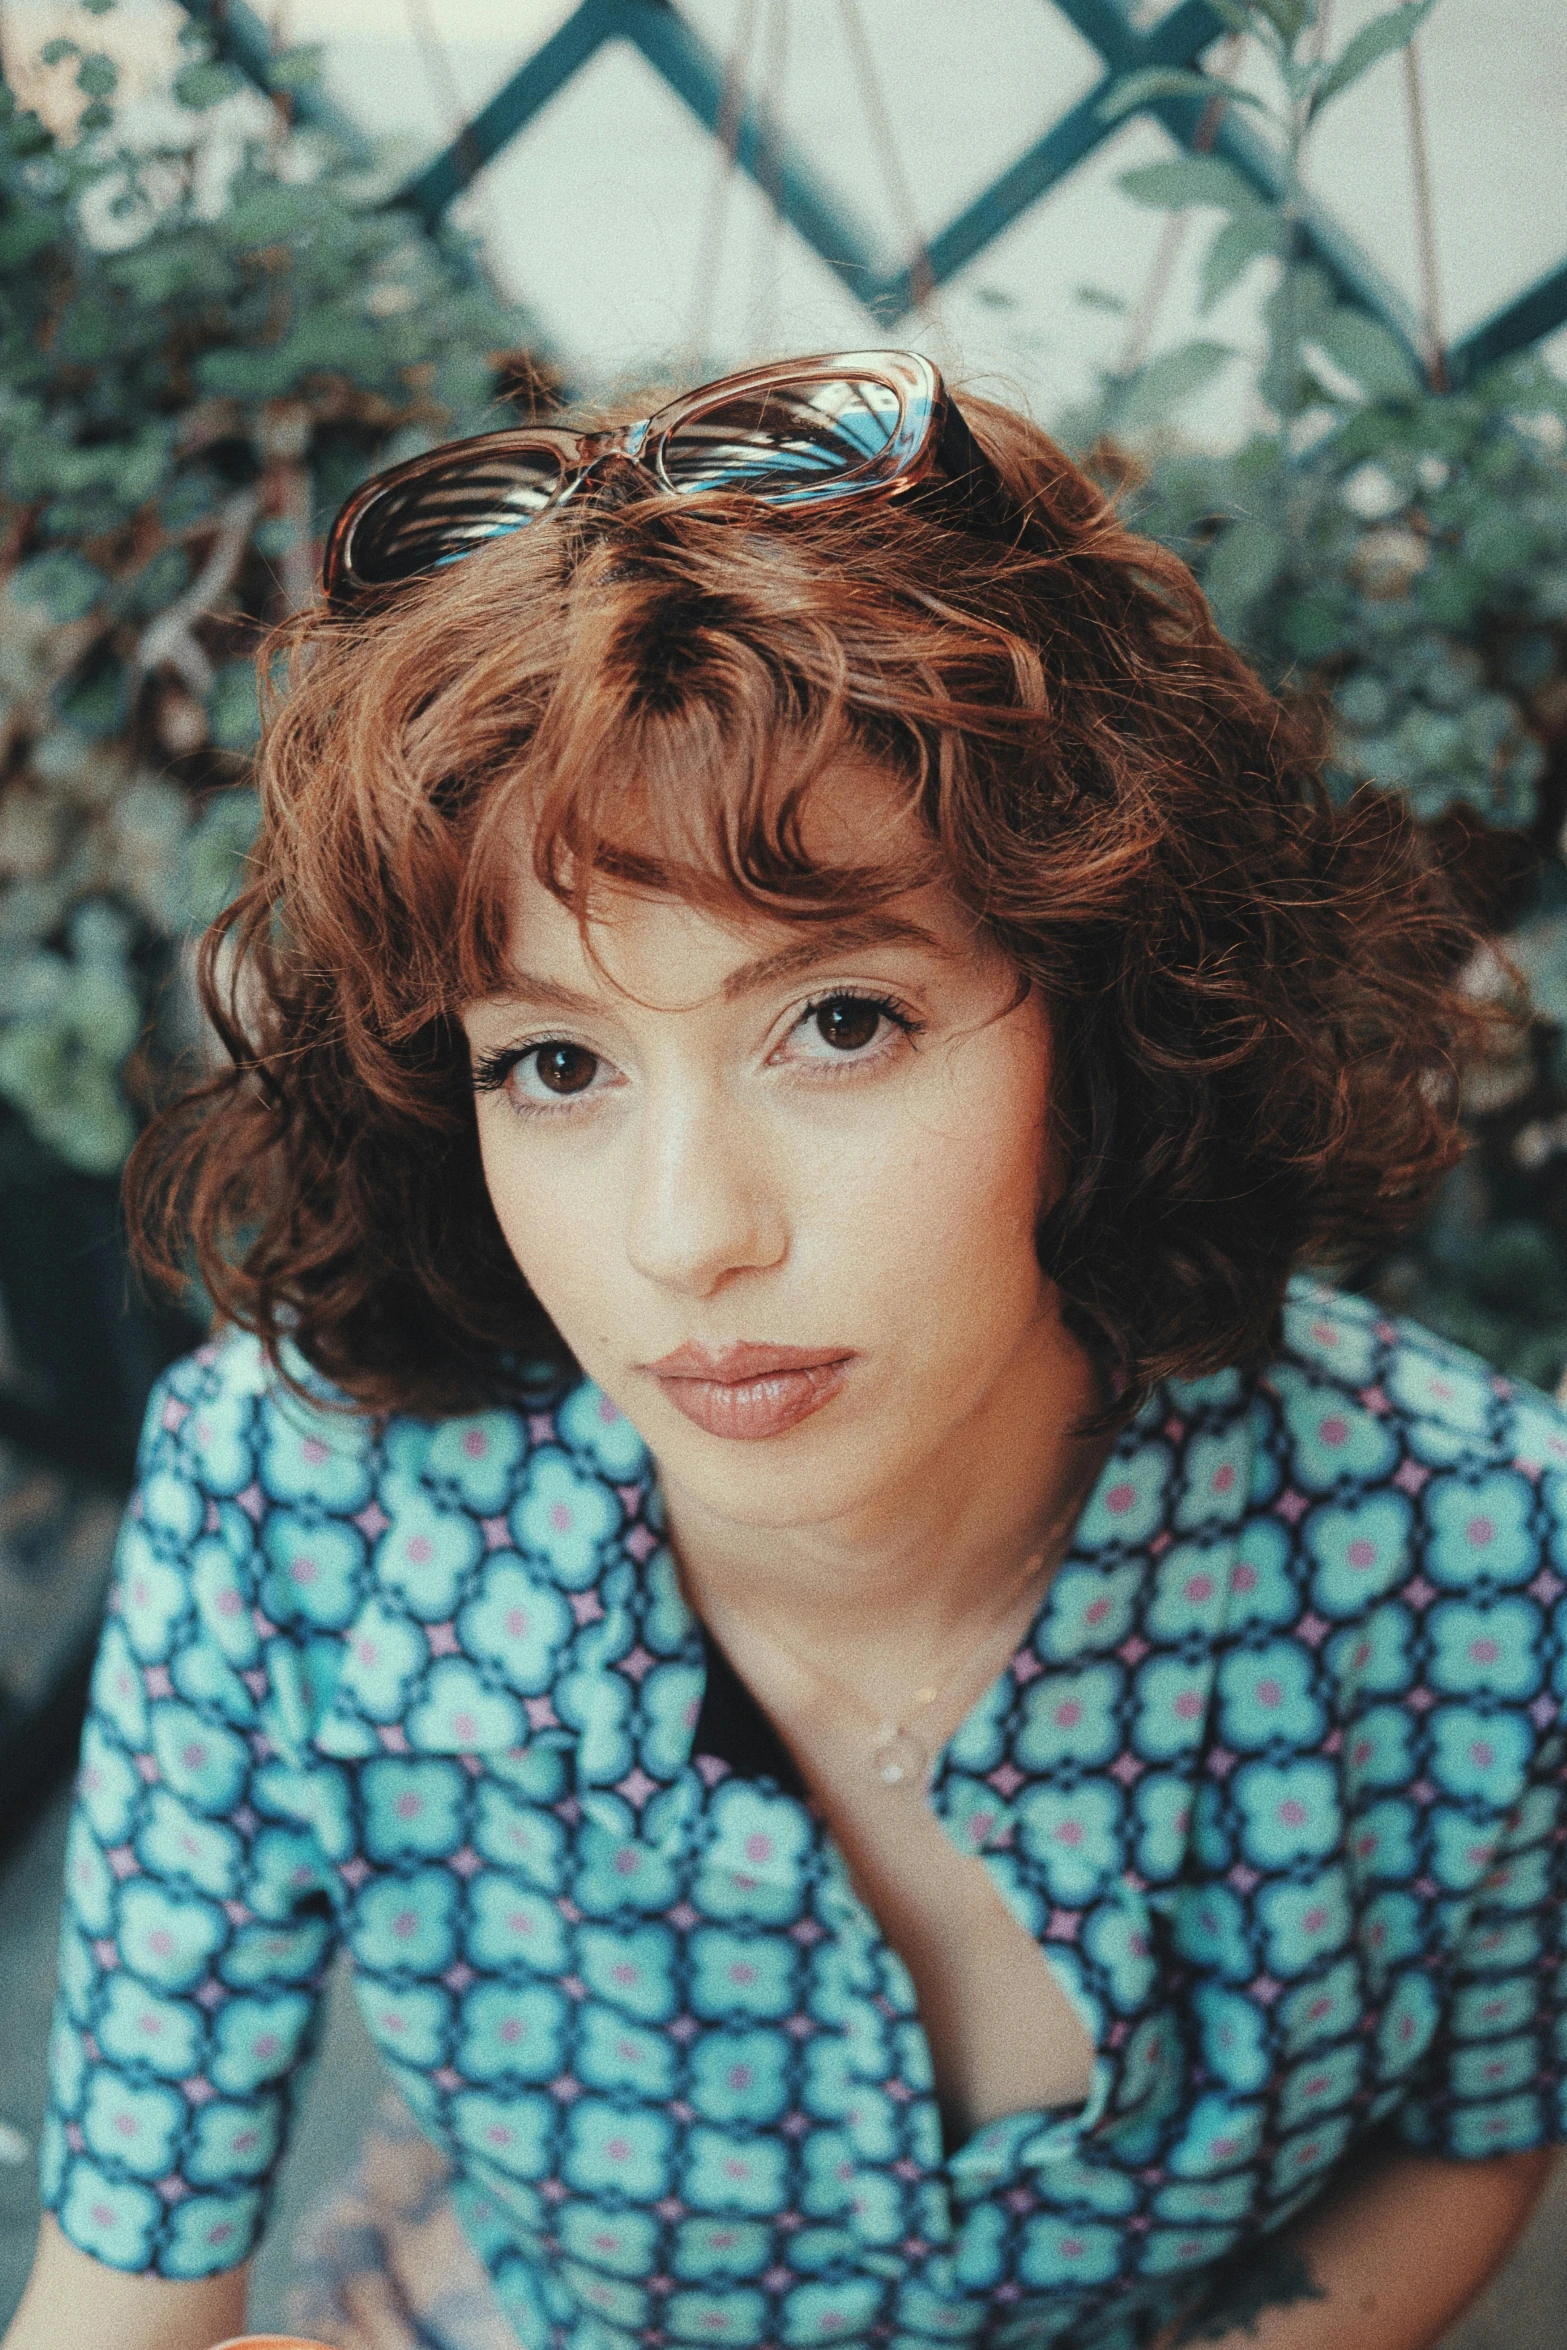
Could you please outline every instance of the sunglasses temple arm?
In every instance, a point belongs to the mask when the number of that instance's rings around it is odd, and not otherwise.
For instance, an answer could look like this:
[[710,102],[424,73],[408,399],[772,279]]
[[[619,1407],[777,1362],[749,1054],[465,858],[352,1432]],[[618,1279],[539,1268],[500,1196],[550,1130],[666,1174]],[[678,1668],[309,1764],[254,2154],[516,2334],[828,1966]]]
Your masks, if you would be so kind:
[[1043,539],[1018,501],[1008,491],[993,461],[986,455],[955,403],[948,397],[935,452],[942,474],[962,492],[972,514],[984,529],[1014,543],[1042,549]]

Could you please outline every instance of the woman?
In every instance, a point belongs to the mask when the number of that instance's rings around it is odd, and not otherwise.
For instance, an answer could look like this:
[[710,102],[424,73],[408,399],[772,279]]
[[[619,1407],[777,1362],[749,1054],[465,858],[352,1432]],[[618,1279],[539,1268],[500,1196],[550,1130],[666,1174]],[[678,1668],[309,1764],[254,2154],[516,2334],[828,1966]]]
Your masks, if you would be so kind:
[[245,891],[206,949],[207,1000],[234,1063],[143,1145],[131,1197],[154,1262],[197,1262],[227,1330],[158,1390],[99,1666],[72,1847],[42,2252],[9,2350],[79,2341],[185,2350],[231,2330],[326,1963],[346,1944],[368,2027],[434,2147],[504,2323],[521,2345],[1260,2342],[1272,2350],[1408,2350],[1436,2339],[1522,2226],[1559,2137],[1561,1413],[1298,1268],[1362,1261],[1417,1211],[1456,1154],[1456,1074],[1477,1022],[1453,980],[1473,943],[1407,818],[1379,795],[1331,808],[1311,741],[1221,642],[1185,569],[1129,532],[1050,442],[905,354],[864,354],[753,372],[606,437],[521,433],[437,453],[361,491],[340,520],[263,758],[264,828]]

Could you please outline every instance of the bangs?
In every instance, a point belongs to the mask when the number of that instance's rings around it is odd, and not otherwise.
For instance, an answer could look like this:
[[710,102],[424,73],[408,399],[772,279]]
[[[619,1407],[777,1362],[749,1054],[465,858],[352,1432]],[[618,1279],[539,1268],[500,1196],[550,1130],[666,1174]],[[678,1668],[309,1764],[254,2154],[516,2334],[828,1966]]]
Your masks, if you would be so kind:
[[[586,929],[607,892],[626,890],[674,897],[719,917],[833,922],[932,883],[945,871],[938,837],[939,775],[952,762],[939,725],[923,726],[853,676],[840,627],[796,601],[792,627],[781,630],[773,604],[736,592],[731,550],[725,549],[726,591],[719,596],[685,564],[635,565],[599,547],[573,567],[536,716],[504,773],[472,797],[452,939],[454,991],[442,1009],[495,990],[505,970],[509,908],[519,857]],[[490,685],[483,673],[459,680],[430,709],[426,756],[448,738],[473,743]],[[450,800],[452,787],[430,771],[426,788]]]

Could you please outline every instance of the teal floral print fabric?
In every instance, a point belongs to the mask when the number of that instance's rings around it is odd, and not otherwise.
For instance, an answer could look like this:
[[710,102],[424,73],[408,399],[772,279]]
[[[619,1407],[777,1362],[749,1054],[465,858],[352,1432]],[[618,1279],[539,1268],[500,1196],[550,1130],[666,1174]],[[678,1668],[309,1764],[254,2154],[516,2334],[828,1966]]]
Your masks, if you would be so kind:
[[71,1838],[44,2192],[73,2242],[112,2266],[192,2278],[236,2264],[255,2243],[331,1955],[346,1947],[366,2021],[402,2094],[453,2171],[458,2209],[524,2350],[722,2344],[1146,2344],[1207,2266],[1295,2213],[1373,2128],[1449,2158],[1505,2155],[1564,2135],[1563,1700],[1567,1658],[1567,1415],[1366,1302],[1297,1281],[1276,1361],[1159,1390],[1115,1444],[1028,1638],[941,1756],[930,1800],[1044,1950],[1095,2041],[1094,2084],[1081,2110],[1010,2114],[947,2146],[909,1974],[879,1932],[781,1750],[681,1600],[647,1456],[630,1425],[586,1383],[534,1412],[380,1421],[301,1403],[237,1337],[176,1365],[155,1395],[98,1663]]

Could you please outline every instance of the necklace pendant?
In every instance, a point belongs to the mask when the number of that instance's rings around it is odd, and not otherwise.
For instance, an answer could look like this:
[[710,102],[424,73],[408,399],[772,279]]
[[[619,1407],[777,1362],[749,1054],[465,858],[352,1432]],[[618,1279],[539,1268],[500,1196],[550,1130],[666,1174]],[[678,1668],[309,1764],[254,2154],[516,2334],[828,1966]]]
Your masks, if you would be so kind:
[[905,1788],[922,1789],[928,1776],[930,1759],[923,1747],[903,1726],[895,1724],[885,1724],[871,1755],[871,1765],[876,1777],[889,1789],[900,1790]]

